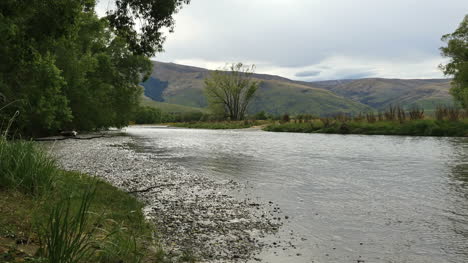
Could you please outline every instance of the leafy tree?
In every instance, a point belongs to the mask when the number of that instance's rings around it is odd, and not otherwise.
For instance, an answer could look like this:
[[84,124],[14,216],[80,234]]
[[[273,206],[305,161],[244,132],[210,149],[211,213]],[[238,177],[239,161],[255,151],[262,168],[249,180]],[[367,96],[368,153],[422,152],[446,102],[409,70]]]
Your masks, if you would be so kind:
[[441,48],[442,54],[445,56],[450,58],[450,62],[445,65],[440,65],[445,75],[453,76],[451,93],[457,101],[459,101],[464,108],[468,110],[468,14],[453,33],[442,36],[442,40],[447,42],[447,46]]
[[225,116],[229,117],[232,120],[242,120],[244,117],[248,106],[259,86],[257,81],[253,80],[252,76],[254,72],[254,65],[250,66],[244,66],[242,63],[233,64],[223,71],[217,70],[212,73],[211,76],[205,79],[205,93],[211,108],[224,109]]
[[171,33],[174,28],[174,20],[172,16],[175,13],[181,8],[183,4],[188,4],[191,0],[115,0],[116,9],[108,11],[107,17],[112,28],[114,28],[118,35],[124,39],[129,45],[130,50],[136,54],[150,56],[154,55],[157,52],[162,51],[162,45],[165,39],[161,30],[168,27]]
[[148,57],[161,50],[164,37],[161,31],[164,27],[173,28],[174,22],[172,14],[189,1],[169,0],[115,0],[117,8],[104,18],[98,18],[94,12],[95,0],[31,0],[27,1],[1,0],[0,5],[0,81],[0,99],[11,105],[0,112],[0,125],[11,118],[17,110],[20,114],[13,129],[27,135],[37,136],[55,132],[61,129],[93,130],[113,126],[119,127],[124,126],[133,118],[133,113],[138,106],[142,90],[139,85],[150,73],[152,66]]

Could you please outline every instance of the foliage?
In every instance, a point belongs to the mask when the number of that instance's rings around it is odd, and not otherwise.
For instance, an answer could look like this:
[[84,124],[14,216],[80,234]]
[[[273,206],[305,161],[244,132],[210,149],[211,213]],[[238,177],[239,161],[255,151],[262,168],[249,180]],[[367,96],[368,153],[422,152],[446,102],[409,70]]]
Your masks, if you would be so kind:
[[441,48],[442,54],[450,59],[449,63],[440,66],[445,75],[453,76],[451,93],[458,102],[466,109],[468,109],[468,14],[463,20],[454,33],[443,35],[442,40],[447,42],[447,46]]
[[267,120],[268,118],[268,117],[265,111],[261,111],[257,113],[253,116],[254,119],[259,120]]
[[140,107],[135,111],[134,115],[134,119],[133,119],[136,124],[152,124],[161,123],[162,121],[162,114],[161,110],[154,108],[146,106],[142,106],[144,107]]
[[152,56],[157,52],[162,51],[162,45],[165,39],[161,30],[167,27],[172,33],[174,26],[174,20],[172,15],[178,11],[183,4],[188,4],[191,0],[160,0],[156,1],[152,0],[115,0],[116,9],[108,11],[107,17],[112,28],[115,29],[117,35],[125,40],[129,45],[129,49],[135,54],[148,56]]
[[[146,55],[161,49],[163,38],[160,32],[164,27],[173,27],[172,13],[178,10],[183,1],[152,1],[116,0],[117,9],[109,12],[108,17],[99,19],[94,12],[95,0],[74,0],[52,1],[39,0],[27,1],[4,0],[0,2],[0,63],[0,99],[12,105],[0,113],[0,123],[6,123],[17,110],[20,114],[11,131],[30,136],[39,136],[54,133],[63,129],[92,130],[106,128],[111,126],[120,127],[127,125],[138,105],[142,91],[138,84],[147,77],[153,66]],[[144,31],[137,33],[134,20],[141,18],[147,22]]]
[[212,73],[210,77],[205,79],[205,91],[209,104],[213,108],[218,110],[214,113],[218,113],[219,109],[223,110],[225,114],[223,114],[231,119],[229,120],[242,120],[244,117],[248,106],[258,88],[258,82],[253,80],[252,77],[254,70],[254,65],[250,66],[244,66],[242,63],[233,64],[224,71],[217,70]]
[[267,131],[282,132],[318,133],[351,134],[386,135],[398,135],[421,136],[468,136],[468,121],[448,121],[426,120],[420,120],[408,121],[401,123],[397,121],[379,121],[371,123],[363,121],[350,121],[346,122],[338,121],[331,121],[328,119],[319,122],[303,123],[293,123],[271,124],[263,129]]
[[253,121],[254,122],[246,121],[218,121],[214,122],[188,122],[176,123],[172,123],[171,126],[176,127],[194,128],[203,129],[238,129],[249,128],[253,126],[258,124],[257,122]]
[[146,222],[142,210],[144,205],[128,194],[104,182],[79,173],[61,171],[49,157],[35,143],[20,141],[7,141],[1,137],[0,149],[0,233],[11,233],[26,240],[42,241],[42,248],[35,257],[36,262],[78,262],[78,258],[85,262],[136,262],[143,257],[152,257],[152,253],[147,248],[152,242],[153,227]]

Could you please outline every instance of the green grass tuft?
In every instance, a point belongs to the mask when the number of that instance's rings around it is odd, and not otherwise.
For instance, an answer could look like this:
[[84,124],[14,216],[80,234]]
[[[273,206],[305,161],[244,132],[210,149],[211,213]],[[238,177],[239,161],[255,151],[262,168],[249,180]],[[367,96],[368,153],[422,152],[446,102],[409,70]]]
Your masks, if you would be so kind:
[[0,137],[0,188],[7,189],[14,189],[26,194],[37,196],[43,194],[52,188],[57,173],[57,169],[54,160],[48,157],[44,152],[39,149],[37,145],[32,142],[26,141],[7,141],[4,137]]

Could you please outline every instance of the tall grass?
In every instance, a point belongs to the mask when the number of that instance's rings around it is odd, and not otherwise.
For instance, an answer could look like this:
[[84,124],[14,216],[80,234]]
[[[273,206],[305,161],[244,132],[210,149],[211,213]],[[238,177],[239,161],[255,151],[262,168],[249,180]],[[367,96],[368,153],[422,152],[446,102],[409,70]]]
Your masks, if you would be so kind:
[[87,263],[93,252],[92,247],[93,242],[92,237],[95,228],[88,223],[89,219],[89,210],[95,191],[95,187],[90,188],[77,197],[78,205],[76,209],[74,205],[75,201],[71,196],[61,200],[53,205],[45,224],[40,231],[43,242],[41,242],[43,256],[50,263],[75,263],[85,261]]
[[52,188],[58,170],[54,160],[48,157],[37,145],[32,142],[26,141],[7,141],[4,136],[0,136],[0,188],[13,189],[29,195],[38,196],[48,191]]
[[377,113],[369,112],[364,114],[360,113],[352,117],[348,114],[341,113],[331,117],[327,117],[314,120],[307,124],[301,121],[273,123],[264,128],[265,131],[318,133],[357,134],[399,135],[428,136],[468,136],[468,126],[467,113],[456,107],[439,106],[435,112],[435,119],[429,116],[425,116],[424,109],[415,106],[406,111],[402,106],[397,106],[390,105],[386,111]]

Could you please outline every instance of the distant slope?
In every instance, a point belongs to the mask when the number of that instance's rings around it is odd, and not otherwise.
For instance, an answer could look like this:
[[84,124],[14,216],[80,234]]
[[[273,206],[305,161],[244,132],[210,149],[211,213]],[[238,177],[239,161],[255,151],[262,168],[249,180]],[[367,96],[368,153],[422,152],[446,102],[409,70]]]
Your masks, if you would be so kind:
[[263,110],[273,114],[282,114],[286,113],[295,114],[310,113],[324,115],[341,112],[351,113],[352,112],[362,112],[371,111],[372,108],[357,102],[344,98],[324,89],[312,88],[304,85],[274,80],[263,80],[260,85],[260,89],[257,91],[257,95],[253,101],[249,111],[254,112],[258,112]]
[[316,82],[309,83],[307,85],[328,90],[342,96],[367,105],[377,109],[382,109],[386,108],[390,105],[400,105],[408,108],[414,106],[422,107],[428,110],[434,109],[438,104],[452,105],[453,101],[452,97],[449,93],[450,85],[450,80],[446,79],[414,79],[410,80],[371,78],[372,79],[343,80]]
[[207,110],[205,109],[193,107],[186,106],[182,105],[172,104],[164,102],[155,101],[145,96],[142,96],[141,103],[142,105],[157,108],[167,113],[177,113],[198,112],[207,112]]
[[[313,87],[281,77],[277,76],[261,74],[255,74],[254,78],[260,81],[260,88],[256,97],[249,108],[249,112],[253,113],[263,110],[270,113],[277,114],[287,113],[294,114],[301,113],[328,114],[338,112],[358,112],[371,110],[371,108],[358,102],[343,97],[328,90]],[[168,63],[154,62],[154,69],[150,79],[142,85],[145,87],[145,95],[155,101],[192,107],[203,108],[207,106],[207,102],[203,93],[203,80],[210,75],[210,71],[205,69]]]
[[[255,74],[254,78],[260,81],[260,88],[249,110],[252,113],[264,110],[269,113],[278,114],[287,113],[294,114],[298,113],[329,114],[339,112],[359,112],[373,110],[381,110],[386,108],[390,105],[400,105],[408,108],[416,105],[432,111],[439,104],[452,105],[453,101],[449,93],[450,85],[450,79],[417,79],[411,80],[374,78],[351,80],[339,80],[315,82],[307,82],[295,81],[278,76],[262,74]],[[145,95],[155,101],[198,108],[203,108],[207,106],[207,102],[203,93],[204,79],[209,76],[211,71],[206,69],[169,63],[153,62],[154,68],[150,79],[142,85],[145,87]]]

